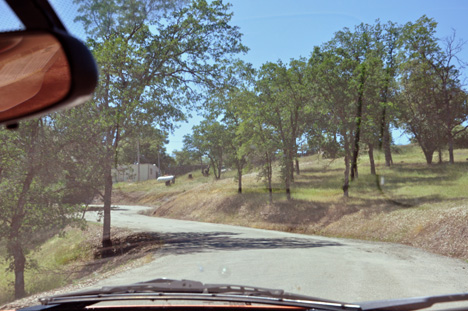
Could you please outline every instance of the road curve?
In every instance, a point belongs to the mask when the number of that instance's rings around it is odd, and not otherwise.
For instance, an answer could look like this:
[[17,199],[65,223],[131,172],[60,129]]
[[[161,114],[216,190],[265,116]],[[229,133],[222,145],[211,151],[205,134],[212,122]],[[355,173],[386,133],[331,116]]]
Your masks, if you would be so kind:
[[[96,286],[128,284],[162,277],[197,280],[208,283],[225,283],[258,286],[283,289],[287,291],[329,299],[351,302],[444,294],[468,291],[468,264],[463,261],[432,254],[415,248],[395,244],[321,237],[226,225],[177,220],[145,216],[139,213],[148,208],[140,206],[118,206],[112,213],[112,226],[123,227],[142,232],[159,232],[163,238],[164,246],[154,253],[153,261],[143,266],[113,276],[99,282]],[[88,212],[86,218],[90,221],[96,221],[97,213]]]

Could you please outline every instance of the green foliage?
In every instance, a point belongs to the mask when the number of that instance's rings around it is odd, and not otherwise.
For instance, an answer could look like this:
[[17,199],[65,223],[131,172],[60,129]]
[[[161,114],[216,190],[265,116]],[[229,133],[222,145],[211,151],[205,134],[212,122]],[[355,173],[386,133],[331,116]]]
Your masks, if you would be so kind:
[[[87,43],[97,62],[101,77],[97,90],[91,103],[86,108],[90,118],[82,125],[100,134],[102,148],[99,153],[99,161],[102,165],[101,184],[103,189],[104,213],[103,246],[107,246],[111,243],[110,234],[110,211],[112,187],[111,169],[120,162],[131,162],[133,146],[139,145],[140,154],[137,160],[141,162],[141,150],[148,161],[153,161],[157,151],[161,159],[162,143],[166,135],[160,135],[173,130],[176,122],[185,120],[187,111],[203,98],[206,89],[215,87],[217,79],[233,55],[248,50],[240,43],[241,35],[238,28],[229,24],[233,14],[229,11],[229,6],[219,1],[194,0],[190,2],[180,1],[120,0],[116,2],[96,0],[74,0],[79,6],[79,15],[76,20],[82,22],[88,35]],[[167,166],[174,164],[168,155],[163,154],[164,159],[161,163]],[[145,142],[143,137],[151,137],[150,142]]]
[[45,239],[72,224],[78,225],[81,221],[79,214],[82,207],[78,204],[70,204],[65,198],[75,190],[66,188],[67,178],[66,168],[73,165],[73,159],[69,158],[66,153],[59,152],[64,146],[57,142],[61,133],[54,128],[52,119],[46,118],[22,123],[21,127],[18,131],[0,130],[0,155],[0,207],[0,238],[7,243],[6,251],[3,255],[10,262],[10,266],[15,275],[15,297],[19,298],[25,295],[24,270],[28,268],[34,268],[34,263],[28,257],[28,253]]
[[[435,37],[436,22],[424,16],[414,23],[408,23],[403,26],[392,22],[357,25],[354,29],[345,28],[335,33],[334,37],[320,47],[315,47],[310,59],[293,59],[287,64],[280,61],[276,63],[266,62],[256,73],[250,65],[239,62],[226,70],[220,87],[212,89],[205,106],[207,119],[215,120],[224,126],[223,132],[230,132],[231,148],[224,148],[223,162],[237,163],[240,159],[263,166],[260,174],[265,177],[271,174],[271,160],[277,158],[282,167],[281,174],[285,188],[289,189],[299,171],[298,164],[294,165],[300,145],[307,140],[309,152],[318,152],[332,158],[344,155],[345,168],[343,190],[348,196],[349,178],[357,177],[359,148],[368,150],[371,174],[376,174],[376,161],[373,155],[373,150],[384,150],[386,166],[392,165],[391,128],[399,127],[412,134],[425,153],[427,162],[434,151],[449,145],[450,154],[451,142],[458,133],[455,129],[467,120],[466,92],[462,90],[458,78],[461,72],[451,63],[465,42],[456,43],[454,36],[446,40],[444,48]],[[200,149],[194,148],[191,153],[201,156]],[[185,146],[193,146],[192,136]]]
[[281,151],[281,158],[283,177],[286,191],[289,198],[290,185],[293,180],[294,171],[293,166],[293,162],[297,154],[298,147],[297,140],[305,133],[307,122],[313,122],[315,106],[312,100],[312,95],[308,77],[309,69],[309,64],[303,59],[298,60],[293,60],[287,65],[281,62],[275,63],[267,63],[263,65],[258,74],[258,79],[256,87],[259,97],[256,109],[258,110],[257,121],[253,122],[262,122],[269,131],[273,134],[271,138],[275,144],[276,150]]
[[[124,164],[144,163],[155,164],[161,163],[161,169],[167,168],[168,164],[165,160],[169,159],[164,146],[167,143],[168,133],[155,128],[149,125],[139,126],[139,131],[132,131],[132,133],[123,137],[119,145],[117,152],[117,162]],[[161,159],[165,159],[162,162]]]
[[462,88],[460,81],[461,72],[453,64],[464,45],[463,41],[456,42],[454,33],[440,45],[436,35],[437,24],[433,19],[423,16],[414,23],[409,22],[405,25],[402,32],[402,49],[400,55],[400,67],[401,83],[400,102],[401,120],[405,129],[412,134],[425,153],[427,163],[431,164],[433,152],[449,145],[450,163],[454,163],[453,148],[453,141],[456,134],[455,128],[467,120],[468,112],[466,102],[466,93]]
[[176,165],[180,166],[191,165],[196,165],[200,164],[200,158],[196,153],[189,150],[184,146],[184,147],[181,151],[177,151],[177,150],[173,151],[173,156],[174,154],[175,158]]
[[228,131],[226,126],[217,121],[208,119],[201,122],[201,124],[193,127],[193,133],[191,137],[187,137],[186,142],[190,141],[190,147],[198,153],[198,154],[207,156],[213,169],[215,178],[220,179],[221,175],[221,171],[224,167],[226,155],[230,152],[229,148],[230,144],[229,143],[232,138],[232,133]]
[[468,132],[464,126],[457,126],[454,130],[456,133],[454,139],[454,148],[463,149],[464,149],[468,148]]

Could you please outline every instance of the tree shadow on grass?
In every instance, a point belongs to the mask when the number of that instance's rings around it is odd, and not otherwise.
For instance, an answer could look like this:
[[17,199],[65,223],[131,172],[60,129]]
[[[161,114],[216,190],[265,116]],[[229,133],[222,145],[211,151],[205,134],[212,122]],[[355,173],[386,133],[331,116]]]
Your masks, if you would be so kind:
[[335,172],[342,172],[344,169],[344,165],[343,168],[335,168],[321,167],[323,168],[312,167],[302,168],[300,169],[301,173],[316,173]]
[[414,197],[380,195],[373,198],[364,198],[357,196],[352,196],[348,198],[342,198],[329,202],[323,202],[293,199],[289,201],[285,200],[278,200],[269,205],[264,204],[263,210],[252,205],[250,214],[257,213],[257,218],[264,222],[275,225],[281,230],[293,232],[310,232],[309,226],[316,227],[324,227],[331,223],[335,222],[346,216],[353,214],[358,213],[363,217],[367,217],[373,214],[380,213],[389,213],[401,209],[414,208],[426,204],[433,204],[451,201],[460,201],[464,199],[460,197],[447,199],[440,195],[429,195]]
[[223,217],[227,218],[232,217],[239,220],[242,225],[244,216],[249,219],[247,226],[254,223],[270,224],[272,228],[284,231],[297,232],[305,232],[301,229],[313,224],[337,220],[345,215],[359,211],[358,204],[343,200],[333,200],[329,202],[324,202],[296,199],[286,200],[283,192],[274,194],[273,203],[269,204],[268,193],[244,193],[241,195],[234,195],[227,197],[219,204],[214,212],[220,218],[215,222],[225,223]]
[[[301,174],[296,176],[293,185],[296,187],[304,188],[327,189],[340,189],[342,185],[342,176],[344,169],[324,169],[310,168],[306,168],[301,170]],[[339,178],[336,177],[335,174],[339,174]]]
[[[396,164],[391,168],[391,172],[406,178],[407,177],[416,177],[411,175],[417,174],[416,178],[423,180],[427,178],[433,179],[434,178],[438,178],[442,180],[455,180],[465,175],[468,171],[468,163],[456,163],[451,165],[445,164],[440,165],[434,164],[435,165],[413,164]],[[411,176],[404,176],[409,175]]]
[[[368,197],[374,193],[387,203],[390,209],[405,207],[413,207],[428,203],[438,203],[446,201],[457,201],[465,198],[459,197],[447,199],[442,192],[451,187],[461,185],[459,179],[465,176],[468,171],[468,163],[442,164],[427,165],[423,163],[407,163],[403,164],[396,164],[380,175],[371,175],[367,173],[362,174],[355,182],[351,182],[351,195],[353,195],[353,188],[358,190],[359,193]],[[340,189],[342,185],[339,177],[325,173],[335,171],[343,171],[343,169],[326,170],[313,168],[308,168],[303,170],[306,174],[301,174],[294,183],[294,187],[305,189],[309,188],[314,189]],[[411,193],[411,187],[415,187],[414,196],[397,194],[395,195],[400,189],[407,188],[404,192]],[[426,191],[424,187],[433,187]],[[421,195],[417,192],[421,190]],[[430,195],[426,194],[432,191]]]
[[437,194],[422,196],[415,197],[399,196],[395,196],[387,193],[383,195],[384,199],[388,202],[389,206],[391,205],[395,208],[412,208],[420,206],[426,204],[431,203],[435,204],[438,203],[455,202],[464,200],[468,199],[465,197],[461,197],[447,198]]

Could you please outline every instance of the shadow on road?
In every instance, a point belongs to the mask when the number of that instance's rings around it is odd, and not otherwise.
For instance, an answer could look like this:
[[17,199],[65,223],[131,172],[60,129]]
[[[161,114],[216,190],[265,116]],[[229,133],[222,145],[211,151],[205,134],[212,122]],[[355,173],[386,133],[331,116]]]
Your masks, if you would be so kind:
[[234,251],[232,250],[277,249],[284,248],[288,249],[309,248],[332,246],[344,246],[341,243],[331,242],[314,239],[286,238],[248,238],[236,237],[238,234],[227,232],[194,233],[190,232],[182,232],[180,233],[155,233],[160,239],[162,246],[156,253],[162,254],[184,254],[204,252],[219,250]]
[[[95,211],[102,212],[103,210],[103,205],[88,205],[88,207],[86,209],[87,212],[91,212]],[[129,211],[130,209],[124,207],[118,206],[111,206],[111,210],[114,211]]]

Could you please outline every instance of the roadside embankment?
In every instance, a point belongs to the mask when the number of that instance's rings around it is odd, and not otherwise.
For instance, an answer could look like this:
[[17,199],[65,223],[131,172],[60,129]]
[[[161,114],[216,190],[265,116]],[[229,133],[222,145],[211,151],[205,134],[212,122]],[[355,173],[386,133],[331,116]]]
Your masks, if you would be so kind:
[[368,159],[362,156],[359,164],[360,174],[358,179],[351,183],[350,197],[343,198],[341,187],[343,176],[343,159],[326,160],[314,156],[301,158],[301,172],[296,176],[291,189],[293,200],[286,200],[280,177],[277,173],[274,181],[273,198],[271,203],[264,183],[258,179],[256,171],[252,171],[243,176],[243,193],[238,195],[235,172],[227,172],[220,180],[204,177],[198,172],[193,172],[190,180],[186,175],[177,177],[177,183],[169,187],[154,181],[116,185],[113,198],[114,204],[140,204],[154,207],[152,216],[238,225],[259,228],[301,233],[399,243],[414,246],[436,253],[468,260],[468,199],[466,188],[468,181],[468,163],[462,162],[468,155],[468,150],[456,150],[456,156],[461,162],[450,165],[446,164],[426,165],[421,151],[415,146],[403,146],[394,155],[394,166],[385,167],[380,154],[376,156],[376,175],[370,174]]

